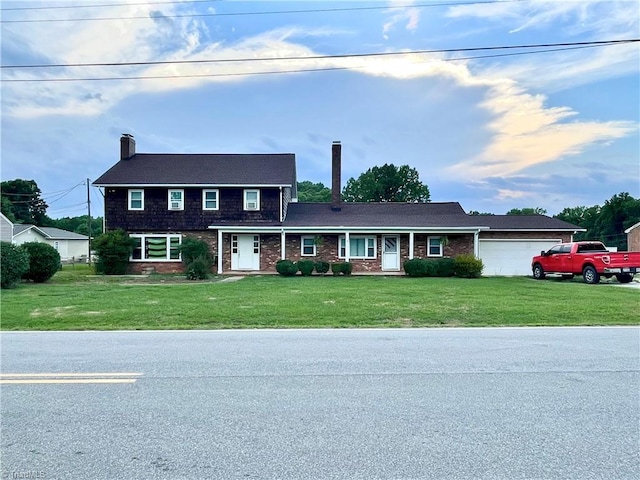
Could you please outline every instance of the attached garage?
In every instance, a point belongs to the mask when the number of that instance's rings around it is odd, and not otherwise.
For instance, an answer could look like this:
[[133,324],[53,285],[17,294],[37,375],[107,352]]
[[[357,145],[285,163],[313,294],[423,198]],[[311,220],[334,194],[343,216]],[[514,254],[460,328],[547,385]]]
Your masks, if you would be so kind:
[[562,241],[560,238],[555,239],[479,239],[479,258],[484,262],[484,268],[483,275],[488,276],[522,276],[531,275],[531,258],[539,253]]

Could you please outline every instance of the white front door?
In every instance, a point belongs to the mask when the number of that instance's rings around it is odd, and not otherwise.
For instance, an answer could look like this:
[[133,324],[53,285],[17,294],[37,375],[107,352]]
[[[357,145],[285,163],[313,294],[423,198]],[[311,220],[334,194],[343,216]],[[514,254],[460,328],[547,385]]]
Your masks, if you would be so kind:
[[399,236],[383,236],[382,257],[382,270],[394,270],[396,271],[400,269]]
[[260,269],[260,239],[259,235],[232,235],[231,240],[231,270],[254,270],[256,271]]

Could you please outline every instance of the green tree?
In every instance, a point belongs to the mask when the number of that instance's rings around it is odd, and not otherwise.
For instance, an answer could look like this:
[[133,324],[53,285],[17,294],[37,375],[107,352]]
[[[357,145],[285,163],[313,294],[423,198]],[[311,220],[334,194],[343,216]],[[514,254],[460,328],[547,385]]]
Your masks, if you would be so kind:
[[331,190],[322,183],[321,182],[313,183],[310,181],[303,181],[297,183],[298,199],[301,202],[331,202]]
[[98,237],[93,243],[93,247],[98,257],[96,264],[96,272],[100,274],[113,275],[118,275],[125,274],[126,272],[130,257],[136,245],[136,240],[132,238],[123,230],[115,230],[106,233]]
[[[85,235],[89,234],[87,220],[89,216],[86,215],[75,217],[65,217],[57,219],[48,219],[46,225],[42,226],[54,227],[73,232]],[[92,217],[91,222],[91,236],[94,237],[101,235],[103,232],[103,217]]]
[[578,241],[592,239],[594,234],[596,221],[600,213],[601,207],[597,205],[590,207],[583,206],[573,207],[567,207],[554,217],[585,229],[588,231],[584,232],[579,232],[574,235],[574,240]]
[[627,250],[627,239],[624,230],[640,221],[640,199],[636,199],[627,192],[623,192],[615,195],[601,206],[597,205],[590,207],[583,206],[566,208],[555,217],[581,227],[588,231],[579,233],[574,236],[574,240],[601,240],[605,245],[623,250]]
[[358,179],[350,178],[342,192],[342,199],[347,202],[402,202],[425,203],[430,200],[430,193],[428,187],[420,181],[417,170],[406,165],[398,167],[392,164],[385,164],[380,167],[373,167],[360,175]]
[[533,208],[521,208],[523,209],[513,208],[505,214],[509,215],[546,215],[548,210],[538,207]]
[[15,223],[16,221],[15,214],[14,216],[13,210],[13,206],[12,204],[7,197],[3,196],[0,197],[1,203],[1,211],[10,221]]
[[[46,212],[48,206],[45,201],[41,198],[41,191],[34,180],[14,179],[16,180],[7,181],[0,183],[1,196],[3,197],[2,206],[2,213],[10,218],[7,212],[12,213],[15,220],[20,223],[26,223],[41,226],[47,222],[48,218]],[[11,204],[11,209],[6,211],[7,200]]]
[[481,212],[473,210],[468,213],[469,215],[478,216],[491,216],[495,215],[495,214],[487,212]]
[[636,199],[626,192],[614,195],[610,200],[606,200],[595,223],[595,228],[600,240],[608,246],[616,247],[620,250],[627,250],[627,238],[624,230],[629,227],[640,221],[640,199]]

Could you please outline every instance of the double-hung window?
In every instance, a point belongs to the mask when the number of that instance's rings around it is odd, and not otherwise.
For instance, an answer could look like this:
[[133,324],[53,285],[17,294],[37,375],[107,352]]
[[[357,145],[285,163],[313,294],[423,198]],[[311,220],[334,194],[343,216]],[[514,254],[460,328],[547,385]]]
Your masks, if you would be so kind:
[[438,236],[429,236],[427,240],[427,257],[443,257],[443,248],[442,237]]
[[184,210],[184,190],[180,189],[169,189],[168,192],[168,210]]
[[[361,259],[372,259],[376,258],[376,236],[350,236],[349,243],[349,254],[350,258]],[[344,236],[341,236],[339,240],[339,258],[346,258],[346,241]]]
[[132,261],[179,261],[181,257],[179,248],[181,243],[181,235],[165,234],[131,234],[130,237],[134,239],[135,243],[133,252],[130,259]]
[[144,190],[137,190],[130,189],[128,192],[128,210],[144,210]]
[[255,211],[260,209],[260,190],[244,190],[244,210],[250,210]]
[[301,256],[316,256],[316,241],[314,237],[310,236],[302,236],[301,245],[302,243],[302,249]]
[[206,189],[208,190],[203,190],[202,195],[202,200],[203,210],[219,210],[219,191],[216,189]]

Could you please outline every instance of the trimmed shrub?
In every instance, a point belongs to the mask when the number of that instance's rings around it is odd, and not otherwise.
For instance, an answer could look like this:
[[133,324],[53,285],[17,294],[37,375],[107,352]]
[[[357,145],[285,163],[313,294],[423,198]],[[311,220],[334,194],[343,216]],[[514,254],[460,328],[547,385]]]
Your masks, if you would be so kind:
[[331,270],[333,275],[336,276],[340,275],[342,272],[342,263],[332,263],[330,267]]
[[304,276],[308,276],[312,275],[315,266],[313,261],[309,260],[299,260],[297,263],[298,269],[301,273]]
[[188,266],[196,260],[201,258],[212,263],[212,258],[213,258],[209,249],[209,245],[203,240],[187,237],[182,240],[182,243],[179,248],[179,249],[183,263]]
[[343,262],[342,265],[342,273],[347,276],[351,275],[351,274],[353,270],[353,264],[350,262]]
[[29,254],[29,267],[28,271],[24,273],[22,278],[28,280],[38,283],[43,283],[50,279],[61,267],[61,260],[58,251],[52,246],[48,244],[40,242],[28,242],[21,245]]
[[331,264],[331,270],[334,276],[337,276],[341,274],[346,275],[346,276],[351,275],[353,268],[353,264],[349,262],[337,262]]
[[121,275],[126,273],[130,257],[137,242],[132,238],[123,230],[119,229],[105,233],[94,240],[92,245],[97,255],[97,260],[95,265],[96,273],[108,275]]
[[276,269],[279,274],[285,276],[295,276],[298,270],[298,266],[296,263],[289,260],[279,260],[276,264]]
[[22,277],[29,269],[29,255],[25,248],[7,242],[0,242],[0,273],[1,278],[0,285],[2,289],[14,288],[20,281]]
[[403,267],[406,275],[412,277],[423,277],[427,276],[427,264],[426,260],[419,258],[415,258],[407,260],[403,263]]
[[330,270],[330,266],[329,262],[323,261],[317,261],[315,264],[315,269],[317,273],[321,274],[325,274]]
[[434,267],[434,271],[433,275],[439,277],[450,277],[454,276],[454,270],[455,260],[452,258],[439,258],[431,261]]
[[187,265],[186,276],[188,280],[203,280],[208,278],[211,268],[211,262],[208,258],[202,257],[196,258]]
[[461,255],[455,258],[454,263],[454,271],[456,276],[462,278],[478,278],[481,276],[484,266],[481,260],[472,255],[467,254],[465,255]]

